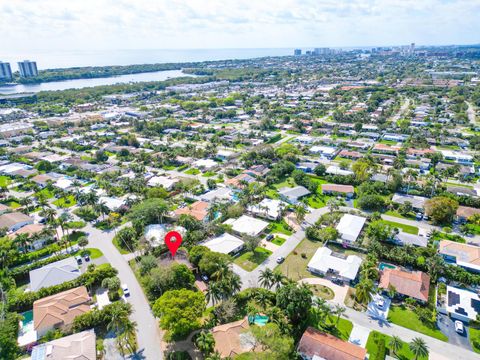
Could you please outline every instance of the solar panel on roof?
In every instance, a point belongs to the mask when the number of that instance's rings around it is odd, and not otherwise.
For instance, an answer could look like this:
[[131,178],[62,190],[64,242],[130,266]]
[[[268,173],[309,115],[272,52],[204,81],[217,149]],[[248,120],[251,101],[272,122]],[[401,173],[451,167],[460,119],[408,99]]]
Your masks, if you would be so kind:
[[480,301],[476,299],[472,298],[471,301],[471,305],[473,309],[474,309],[477,314],[480,314]]
[[456,293],[449,291],[447,296],[448,306],[454,306],[460,303],[460,295]]
[[468,313],[466,312],[464,308],[460,307],[456,309],[455,312],[461,315],[467,316],[468,318]]

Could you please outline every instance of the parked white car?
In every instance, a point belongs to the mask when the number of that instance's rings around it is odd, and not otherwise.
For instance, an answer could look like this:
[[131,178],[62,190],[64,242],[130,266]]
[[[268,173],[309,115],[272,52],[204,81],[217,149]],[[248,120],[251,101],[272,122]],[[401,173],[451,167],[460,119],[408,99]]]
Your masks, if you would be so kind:
[[456,320],[455,323],[455,331],[460,334],[463,334],[465,330],[464,331],[464,326],[462,322],[458,320]]
[[129,297],[130,296],[130,292],[126,284],[122,284],[122,290],[125,297]]

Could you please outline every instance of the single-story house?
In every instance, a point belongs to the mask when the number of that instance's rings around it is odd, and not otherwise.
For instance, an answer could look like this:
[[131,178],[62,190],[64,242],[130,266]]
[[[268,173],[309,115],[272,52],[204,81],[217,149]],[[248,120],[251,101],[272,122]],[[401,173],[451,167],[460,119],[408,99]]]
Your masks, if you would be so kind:
[[208,202],[211,202],[217,200],[224,200],[228,201],[232,199],[233,194],[232,190],[226,187],[220,187],[218,188],[210,191],[206,193],[199,196],[200,200]]
[[186,233],[186,229],[182,227],[178,226],[174,228],[168,228],[163,224],[151,224],[146,226],[144,232],[144,237],[147,242],[152,246],[159,246],[164,244],[164,240],[165,236],[170,230],[178,232],[183,235]]
[[414,210],[421,211],[423,211],[425,202],[428,200],[426,197],[407,195],[402,195],[397,193],[393,195],[392,200],[393,203],[401,205],[401,204],[405,204],[406,202],[410,202]]
[[249,326],[248,318],[246,317],[243,319],[230,323],[217,326],[212,329],[212,334],[215,341],[215,350],[219,353],[222,358],[235,356],[245,352],[251,352],[255,348],[256,342],[255,338],[248,332]]
[[167,190],[171,190],[175,184],[179,182],[180,181],[178,178],[174,178],[165,176],[154,176],[148,180],[147,185],[153,187],[161,186]]
[[392,286],[394,287],[397,294],[410,297],[418,300],[424,302],[428,301],[430,282],[430,276],[424,272],[416,271],[411,272],[398,269],[385,269],[381,271],[381,275],[379,283],[379,288],[387,290]]
[[337,225],[336,228],[339,233],[342,240],[349,243],[354,243],[358,238],[361,232],[366,221],[366,218],[354,215],[348,214],[344,214]]
[[472,245],[455,242],[448,240],[442,240],[439,244],[439,254],[443,256],[444,260],[449,263],[455,264],[473,272],[480,272],[480,247]]
[[309,190],[302,186],[297,186],[293,188],[291,188],[285,187],[279,190],[279,194],[281,198],[289,203],[294,204],[298,203],[298,202],[301,198],[306,196],[310,194],[311,193]]
[[45,225],[41,224],[29,224],[24,226],[16,231],[8,235],[10,238],[15,239],[18,235],[27,234],[30,238],[34,235],[39,234],[30,246],[31,249],[37,250],[43,247],[45,243],[49,238],[50,236],[46,234],[42,236],[40,236],[45,229]]
[[349,198],[353,197],[354,193],[354,187],[351,185],[328,184],[327,184],[322,184],[321,186],[323,194],[336,194],[334,195],[341,194],[346,196]]
[[393,237],[393,242],[399,245],[405,246],[406,245],[411,245],[421,247],[427,247],[428,243],[428,239],[426,237],[418,235],[406,233],[402,231],[401,231]]
[[454,318],[462,320],[467,322],[471,320],[476,320],[478,315],[480,314],[480,297],[478,293],[467,290],[468,289],[459,288],[451,286],[447,286],[447,290],[446,299],[447,300],[446,307],[447,312]]
[[119,209],[119,208],[125,204],[124,200],[113,197],[104,196],[100,196],[99,199],[99,203],[104,203],[109,210],[111,211],[115,211]]
[[332,166],[328,166],[326,170],[326,174],[330,175],[347,176],[354,175],[353,171],[342,169],[341,168],[337,166],[331,165]]
[[61,328],[66,330],[72,325],[75,318],[92,310],[90,305],[91,299],[85,286],[81,286],[76,288],[71,289],[38,300],[33,303],[33,316],[34,328],[39,338],[46,334],[49,330]]
[[242,250],[244,246],[244,242],[239,238],[228,233],[225,233],[217,237],[207,240],[200,244],[207,247],[212,251],[221,253],[226,254],[234,255]]
[[350,255],[346,257],[334,254],[332,250],[326,247],[319,247],[307,265],[307,269],[314,274],[324,275],[332,273],[340,277],[343,281],[347,283],[354,280],[357,276],[362,260],[361,258],[355,255]]
[[320,155],[326,158],[330,159],[334,157],[337,151],[337,149],[332,147],[324,146],[313,146],[310,148],[310,152],[316,154]]
[[303,334],[298,344],[297,351],[303,360],[319,360],[323,359],[334,360],[365,360],[367,357],[367,351],[360,346],[340,339],[332,335],[320,331],[312,327],[308,327]]
[[251,217],[243,214],[240,218],[236,219],[229,219],[223,223],[231,226],[233,231],[239,234],[246,234],[252,236],[258,236],[267,228],[269,224],[262,220]]
[[201,221],[207,221],[208,219],[208,213],[209,203],[202,201],[196,201],[196,202],[192,204],[182,208],[178,208],[174,211],[175,217],[178,217],[183,214],[192,216],[198,220]]
[[32,291],[36,291],[42,288],[56,285],[73,280],[80,276],[82,274],[74,257],[69,257],[64,259],[51,263],[39,268],[30,271],[29,274],[30,282],[29,289]]
[[199,169],[212,170],[218,167],[219,165],[220,164],[211,159],[199,159],[192,164]]
[[26,225],[33,224],[34,219],[29,216],[19,212],[12,212],[10,213],[6,213],[0,216],[0,228],[6,228],[10,231],[16,231],[22,227]]
[[96,338],[94,329],[90,329],[44,343],[33,347],[31,355],[31,360],[58,360],[62,359],[95,360],[97,359],[96,348]]
[[282,210],[288,205],[279,200],[266,198],[259,203],[255,205],[250,205],[246,208],[249,212],[257,216],[265,218],[272,220],[278,220],[281,216]]
[[480,209],[471,207],[463,206],[459,206],[456,213],[456,216],[459,221],[464,222],[474,215],[479,214],[480,214]]

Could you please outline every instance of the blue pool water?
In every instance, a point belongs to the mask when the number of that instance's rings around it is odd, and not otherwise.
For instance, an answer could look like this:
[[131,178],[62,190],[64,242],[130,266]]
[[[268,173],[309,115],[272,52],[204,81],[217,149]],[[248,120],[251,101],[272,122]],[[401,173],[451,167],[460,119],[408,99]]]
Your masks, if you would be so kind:
[[380,271],[383,271],[385,269],[395,269],[396,267],[392,265],[381,262],[380,264],[379,262],[379,267],[378,267]]
[[34,325],[33,322],[33,311],[31,310],[21,314],[23,317],[21,331],[24,334],[32,330]]
[[260,315],[256,314],[255,317],[249,317],[249,322],[259,326],[263,326],[268,323],[269,318],[268,316]]

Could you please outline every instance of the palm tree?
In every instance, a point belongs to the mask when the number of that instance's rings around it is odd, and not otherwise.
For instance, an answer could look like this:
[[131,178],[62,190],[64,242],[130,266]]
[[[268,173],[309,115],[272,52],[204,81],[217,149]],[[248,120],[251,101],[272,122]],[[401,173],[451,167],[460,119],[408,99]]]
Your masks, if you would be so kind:
[[106,219],[105,218],[105,215],[109,214],[110,210],[106,204],[104,203],[106,202],[101,201],[94,205],[94,210],[102,216],[102,220]]
[[30,206],[32,203],[32,199],[28,197],[25,197],[19,200],[20,204],[24,207],[24,209],[28,215],[29,211],[30,213]]
[[269,289],[273,286],[273,281],[274,275],[273,271],[269,268],[264,269],[266,270],[261,271],[259,276],[260,284],[263,287]]
[[362,280],[355,288],[355,296],[358,302],[364,304],[365,304],[369,303],[372,299],[372,293],[374,289],[374,285],[372,281],[367,279],[368,280]]
[[31,240],[30,242],[29,234],[25,233],[23,233],[16,236],[14,241],[22,248],[23,252],[23,253],[27,253],[29,247]]
[[409,343],[409,347],[412,352],[414,355],[414,359],[416,360],[420,357],[428,357],[429,353],[429,351],[428,347],[425,342],[422,338],[416,337]]
[[267,308],[270,303],[270,299],[268,295],[265,291],[260,291],[255,294],[255,300],[258,304],[263,310],[267,309]]
[[390,348],[395,356],[396,356],[398,351],[402,348],[403,344],[402,340],[397,336],[392,336],[392,337],[389,343]]
[[108,322],[107,326],[107,330],[110,331],[114,331],[116,335],[117,334],[120,334],[125,327],[128,322],[130,322],[129,317],[128,319],[129,313],[130,312],[126,309],[118,307],[116,307],[111,311],[109,324]]
[[220,284],[215,281],[210,281],[206,294],[206,298],[209,302],[211,301],[213,305],[222,299],[222,289],[220,285]]
[[123,324],[122,332],[120,336],[122,338],[122,342],[128,347],[131,353],[135,353],[137,351],[136,332],[136,326],[137,326],[136,322],[128,321]]
[[307,210],[305,206],[303,204],[299,204],[295,206],[294,211],[298,222],[301,223],[302,223],[305,218],[306,213],[307,215]]
[[215,345],[215,340],[212,334],[208,332],[204,331],[201,331],[199,335],[197,337],[195,341],[195,344],[197,347],[202,353],[205,356],[213,352]]
[[341,316],[346,313],[346,308],[342,306],[337,304],[335,307],[335,313],[337,316],[336,322],[336,326],[338,326],[340,319]]
[[272,286],[275,286],[275,289],[278,289],[283,283],[285,279],[285,277],[281,272],[280,270],[276,269],[273,273]]

